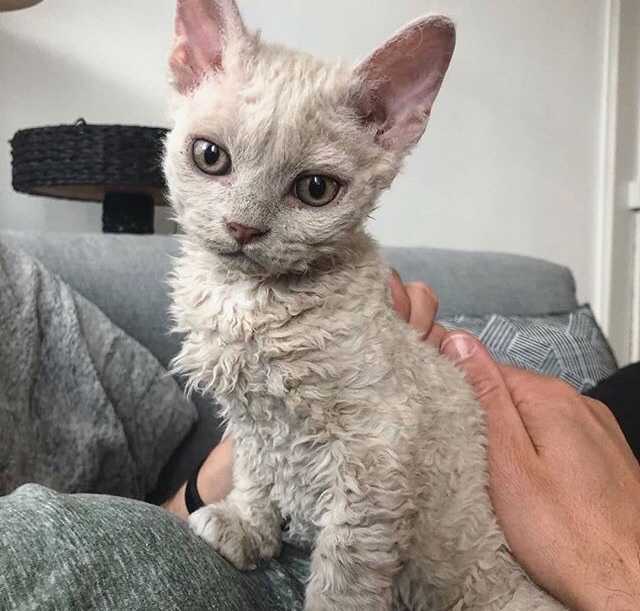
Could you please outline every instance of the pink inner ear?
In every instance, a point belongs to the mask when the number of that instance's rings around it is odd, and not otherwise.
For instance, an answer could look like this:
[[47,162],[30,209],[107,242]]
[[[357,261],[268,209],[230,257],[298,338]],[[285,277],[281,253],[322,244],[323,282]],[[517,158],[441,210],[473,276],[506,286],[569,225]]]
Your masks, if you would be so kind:
[[233,0],[178,0],[175,24],[175,41],[170,63],[178,90],[184,93],[195,86],[206,72],[221,68],[222,58],[227,36],[234,30],[244,31],[238,10]]
[[451,21],[442,17],[432,17],[412,23],[374,52],[358,69],[363,79],[364,112],[367,117],[378,125],[378,139],[383,146],[394,149],[404,149],[414,144],[422,135],[434,101],[440,88],[455,46],[455,29]]

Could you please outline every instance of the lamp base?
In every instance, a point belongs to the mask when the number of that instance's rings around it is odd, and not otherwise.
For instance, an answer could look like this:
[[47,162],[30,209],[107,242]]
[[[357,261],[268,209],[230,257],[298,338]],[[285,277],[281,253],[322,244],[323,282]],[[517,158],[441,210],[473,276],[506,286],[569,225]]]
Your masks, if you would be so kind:
[[103,204],[102,225],[104,233],[154,234],[154,200],[150,195],[142,193],[112,192],[106,192]]

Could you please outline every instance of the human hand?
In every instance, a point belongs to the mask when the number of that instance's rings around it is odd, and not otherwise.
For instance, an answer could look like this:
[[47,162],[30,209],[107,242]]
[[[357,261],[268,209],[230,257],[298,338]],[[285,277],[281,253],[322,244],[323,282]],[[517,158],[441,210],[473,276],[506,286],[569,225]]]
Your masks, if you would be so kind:
[[488,417],[490,493],[498,519],[515,556],[531,577],[569,607],[580,611],[601,610],[620,611],[640,608],[640,468],[613,415],[604,404],[581,395],[561,381],[497,365],[478,341],[464,333],[454,332],[444,338],[441,348],[465,373],[484,408]]
[[392,274],[389,282],[393,301],[394,308],[399,316],[422,334],[422,339],[438,348],[446,332],[441,326],[434,322],[439,305],[437,295],[429,286],[421,282],[413,282],[404,284],[396,271],[392,269]]

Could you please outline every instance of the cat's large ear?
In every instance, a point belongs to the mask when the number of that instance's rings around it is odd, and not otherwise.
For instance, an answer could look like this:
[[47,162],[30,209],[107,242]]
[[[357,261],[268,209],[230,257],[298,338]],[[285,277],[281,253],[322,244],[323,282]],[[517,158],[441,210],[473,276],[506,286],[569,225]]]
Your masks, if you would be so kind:
[[246,36],[246,30],[234,0],[177,0],[174,44],[170,59],[173,85],[181,93],[186,93],[197,85],[206,73],[222,68],[222,60],[225,49],[233,40]]
[[455,26],[448,18],[439,16],[420,19],[410,24],[376,50],[355,69],[358,80],[357,104],[366,122],[375,124],[377,141],[387,149],[403,152],[418,141],[424,131],[434,101],[440,88],[451,59],[455,45]]

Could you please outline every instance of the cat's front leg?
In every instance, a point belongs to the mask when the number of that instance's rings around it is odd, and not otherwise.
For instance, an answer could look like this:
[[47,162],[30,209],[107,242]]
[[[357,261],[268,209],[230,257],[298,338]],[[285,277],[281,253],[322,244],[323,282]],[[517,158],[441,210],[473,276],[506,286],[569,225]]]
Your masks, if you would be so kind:
[[358,456],[353,452],[354,442],[346,453],[340,444],[331,448],[334,465],[340,465],[333,477],[332,486],[321,498],[315,521],[321,527],[314,544],[309,581],[306,592],[305,611],[390,611],[392,607],[395,576],[401,571],[401,562],[409,548],[415,516],[415,506],[407,478],[407,471],[394,451],[371,440],[365,440],[361,447],[362,455]]
[[250,570],[255,568],[258,561],[270,559],[279,555],[281,547],[281,517],[276,505],[270,500],[271,480],[266,472],[255,473],[248,469],[242,456],[236,455],[234,466],[234,487],[227,497],[221,502],[201,508],[190,516],[189,523],[193,531],[208,542],[214,549],[240,570]]
[[310,579],[306,590],[305,611],[392,611],[393,581],[400,568],[398,546],[395,542],[391,528],[381,523],[362,525],[327,525],[319,533],[312,556]]

